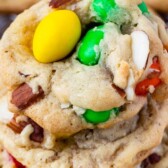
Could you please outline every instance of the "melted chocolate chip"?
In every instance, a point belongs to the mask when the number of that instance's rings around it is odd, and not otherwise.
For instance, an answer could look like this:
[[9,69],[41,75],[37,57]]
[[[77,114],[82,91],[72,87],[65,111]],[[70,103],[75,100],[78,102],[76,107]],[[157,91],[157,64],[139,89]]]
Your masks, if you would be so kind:
[[43,143],[44,135],[44,131],[42,127],[41,127],[31,119],[29,117],[28,121],[32,126],[34,128],[34,132],[30,135],[30,139],[33,141],[41,143],[42,141]]
[[161,156],[156,153],[154,153],[152,154],[142,162],[140,167],[142,168],[146,168],[151,165],[153,165],[157,163],[161,160]]
[[156,153],[151,154],[148,158],[148,159],[151,164],[155,164],[159,162],[161,160],[161,156]]
[[139,167],[143,168],[147,168],[150,163],[149,163],[148,159],[145,159],[141,164],[141,166]]
[[33,141],[41,143],[43,141],[44,137],[44,131],[42,127],[41,127],[35,122],[31,119],[29,117],[27,121],[20,121],[18,124],[16,121],[16,117],[17,119],[18,115],[15,115],[12,119],[7,125],[9,127],[16,133],[18,133],[18,134],[22,132],[22,131],[27,125],[31,124],[34,129],[33,133],[30,135],[30,139]]

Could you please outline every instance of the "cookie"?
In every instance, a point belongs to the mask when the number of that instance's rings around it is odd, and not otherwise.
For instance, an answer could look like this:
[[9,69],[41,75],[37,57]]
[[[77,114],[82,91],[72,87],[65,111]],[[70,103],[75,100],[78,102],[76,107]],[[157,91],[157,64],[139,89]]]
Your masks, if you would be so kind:
[[[161,142],[158,146],[151,150],[151,151],[147,157],[138,165],[137,166],[136,168],[157,168],[161,167],[166,168],[168,166],[167,161],[167,139],[167,128],[166,128],[162,137],[161,136],[162,140]],[[163,84],[164,85],[161,85],[153,95],[153,99],[154,99],[162,106],[161,104],[166,100],[167,100],[168,86]]]
[[[161,106],[152,100],[151,100],[148,106],[145,108],[137,115],[133,118],[127,121],[124,121],[115,125],[114,127],[107,129],[84,130],[75,135],[63,140],[60,140],[60,144],[56,145],[52,150],[43,148],[34,143],[34,145],[25,147],[22,143],[19,144],[18,141],[24,133],[21,135],[15,134],[15,132],[3,123],[0,124],[0,141],[3,145],[3,149],[7,151],[14,157],[23,165],[27,167],[42,167],[46,168],[51,167],[64,167],[68,168],[71,167],[76,168],[82,166],[86,166],[90,165],[90,168],[98,167],[131,168],[135,167],[138,164],[151,153],[153,148],[154,148],[160,143],[166,126],[168,122],[167,101],[164,102]],[[27,141],[26,135],[25,137],[24,141]]]
[[151,151],[150,155],[138,166],[141,168],[161,168],[159,167],[166,168],[168,165],[168,160],[167,162],[168,156],[168,148],[167,144],[168,140],[167,133],[167,128],[166,128],[161,144],[159,145]]
[[[167,128],[166,128],[162,138],[162,140],[160,144],[150,152],[149,156],[141,163],[136,167],[139,168],[161,168],[159,167],[166,168],[168,165],[167,159],[168,157],[168,148],[167,143],[168,141]],[[168,86],[165,85],[161,85],[154,94],[153,97],[157,102],[162,103],[163,101],[167,99],[168,91]]]
[[162,12],[166,12],[164,13],[168,12],[168,1],[166,0],[145,0],[146,3],[153,8]]
[[[83,129],[106,128],[133,117],[139,112],[146,103],[146,98],[148,93],[153,92],[162,81],[166,83],[166,78],[167,72],[163,57],[166,61],[167,54],[164,48],[167,44],[167,37],[165,27],[157,21],[154,16],[150,15],[143,3],[139,5],[140,1],[117,1],[115,5],[116,9],[111,6],[109,14],[105,15],[99,12],[99,8],[96,1],[86,0],[66,2],[53,1],[49,2],[44,0],[17,17],[10,27],[5,33],[1,41],[0,52],[0,74],[3,88],[7,88],[8,96],[8,100],[10,111],[27,116],[45,129],[59,137],[67,137]],[[62,23],[62,19],[58,19],[59,24],[54,26],[52,20],[58,17],[71,17],[66,24]],[[45,35],[50,34],[47,38],[43,36],[45,30],[50,27],[55,27]],[[67,49],[64,44],[67,39],[71,39]],[[56,43],[57,41],[58,47],[49,47]],[[91,52],[92,58],[88,57],[87,52]],[[67,26],[72,31],[68,34]],[[83,38],[79,37],[81,32],[83,33]],[[108,10],[103,3],[104,10]],[[56,27],[59,32],[54,32]],[[53,34],[56,38],[50,38]],[[55,10],[55,8],[66,10]],[[44,55],[48,55],[47,59]],[[72,22],[69,26],[66,25]],[[158,29],[155,28],[158,24]],[[74,28],[71,26],[75,24]],[[164,67],[165,70],[161,72]],[[154,71],[154,77],[152,72]]]
[[18,1],[20,0],[15,0],[15,2],[14,2],[11,0],[7,0],[3,1],[5,0],[0,0],[0,12],[5,12],[10,13],[8,12],[13,13],[17,13],[21,12],[26,9],[30,7],[32,5],[38,2],[38,0],[26,0]]

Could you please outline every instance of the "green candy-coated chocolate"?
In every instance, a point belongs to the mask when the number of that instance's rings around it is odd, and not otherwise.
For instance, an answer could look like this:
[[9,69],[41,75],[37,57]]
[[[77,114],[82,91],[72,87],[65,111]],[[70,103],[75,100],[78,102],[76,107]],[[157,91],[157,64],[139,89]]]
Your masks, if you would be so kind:
[[142,3],[138,5],[139,9],[141,10],[143,14],[148,13],[149,14],[148,8],[145,2],[143,1]]
[[108,16],[112,9],[116,7],[117,6],[115,2],[115,0],[94,0],[92,4],[92,7],[94,11],[100,19],[100,20],[105,21],[106,21]]
[[81,63],[85,65],[92,66],[98,64],[98,63],[100,56],[100,50],[99,45],[100,41],[104,38],[103,26],[98,26],[100,27],[97,27],[88,31],[82,40],[80,44],[78,49],[77,58]]
[[97,124],[105,122],[109,120],[111,116],[112,117],[115,117],[119,114],[120,110],[120,108],[112,108],[114,109],[110,110],[98,112],[91,110],[87,109],[89,110],[86,110],[84,114],[83,115],[83,116],[88,123]]

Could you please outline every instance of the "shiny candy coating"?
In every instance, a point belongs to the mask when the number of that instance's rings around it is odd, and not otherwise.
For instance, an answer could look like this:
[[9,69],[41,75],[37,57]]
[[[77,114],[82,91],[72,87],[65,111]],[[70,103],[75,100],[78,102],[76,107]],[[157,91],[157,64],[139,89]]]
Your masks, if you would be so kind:
[[105,122],[109,120],[111,116],[112,117],[115,117],[119,114],[120,110],[120,108],[113,108],[113,109],[105,111],[98,112],[91,110],[88,109],[83,115],[83,116],[88,123],[97,124]]
[[138,5],[139,9],[141,10],[143,14],[148,13],[149,14],[148,8],[145,2],[143,1],[142,3]]
[[104,23],[112,22],[120,26],[124,24],[128,24],[131,20],[132,18],[129,11],[128,10],[117,5],[118,4],[114,1],[116,0],[93,0],[91,5],[91,9],[93,13],[93,19],[95,22]]
[[99,46],[100,42],[103,38],[104,37],[103,26],[98,26],[100,27],[97,27],[88,31],[82,40],[80,44],[78,49],[77,58],[81,63],[85,65],[92,66],[98,64],[98,62],[100,58],[100,48]]
[[80,37],[81,33],[81,25],[80,21],[78,17],[73,11],[67,10],[58,10],[52,12],[43,19],[39,24],[35,32],[33,40],[33,52],[36,59],[38,61],[42,63],[48,63],[58,61],[66,57],[74,48]]
[[111,9],[112,9],[116,7],[117,6],[115,2],[115,0],[94,0],[92,4],[92,6],[95,12],[99,18],[100,20],[105,21],[107,20],[109,13],[110,15]]

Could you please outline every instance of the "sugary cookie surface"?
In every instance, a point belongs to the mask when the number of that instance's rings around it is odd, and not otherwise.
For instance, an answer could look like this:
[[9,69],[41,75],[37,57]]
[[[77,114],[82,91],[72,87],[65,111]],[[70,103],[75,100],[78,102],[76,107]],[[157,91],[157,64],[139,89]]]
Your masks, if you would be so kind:
[[[1,42],[0,53],[0,72],[2,84],[8,91],[9,108],[13,112],[24,114],[31,118],[42,127],[55,134],[59,137],[64,136],[68,136],[83,129],[97,127],[102,128],[106,128],[116,123],[130,118],[137,114],[146,102],[147,94],[151,94],[162,82],[166,82],[165,77],[167,71],[163,72],[162,57],[164,57],[164,47],[167,43],[167,38],[162,38],[166,31],[157,19],[149,12],[145,3],[139,0],[135,1],[109,0],[104,1],[94,0],[66,1],[61,2],[57,0],[49,1],[44,0],[23,13],[15,21],[4,35]],[[158,30],[155,25],[158,25]]]
[[6,159],[2,159],[7,167],[34,168],[57,168],[61,167],[70,168],[88,167],[93,168],[123,168],[147,167],[165,165],[165,160],[163,156],[167,153],[166,143],[167,137],[163,138],[164,150],[160,153],[153,149],[160,144],[168,121],[167,107],[168,83],[168,55],[166,49],[168,49],[168,37],[164,22],[156,16],[150,13],[144,1],[137,0],[43,0],[41,2],[19,15],[2,37],[0,45],[0,141],[2,152]]
[[40,0],[21,0],[23,1],[18,0],[12,1],[14,0],[0,0],[0,12],[7,13],[17,13],[21,12],[26,9],[30,7],[34,4],[38,2]]
[[[53,167],[60,167],[60,166],[68,168],[72,167],[77,168],[81,166],[86,166],[86,168],[89,164],[91,168],[95,168],[95,164],[99,168],[104,167],[111,168],[109,167],[120,168],[134,168],[138,164],[145,158],[152,153],[152,149],[159,144],[165,128],[168,122],[168,116],[167,109],[168,105],[166,102],[165,106],[160,107],[154,102],[150,101],[148,106],[145,108],[137,115],[130,120],[121,122],[110,128],[104,129],[84,130],[77,134],[66,139],[56,141],[56,145],[53,149],[46,148],[42,146],[24,144],[26,139],[22,139],[25,134],[19,135],[15,134],[11,129],[4,124],[0,123],[1,130],[0,131],[0,142],[3,142],[3,147],[20,162],[28,167],[42,167],[46,168]],[[49,145],[50,140],[49,139],[44,142]],[[154,163],[154,159],[152,159]]]
[[168,1],[166,0],[145,0],[145,1],[148,5],[156,10],[161,11],[159,12],[167,13],[168,11]]

